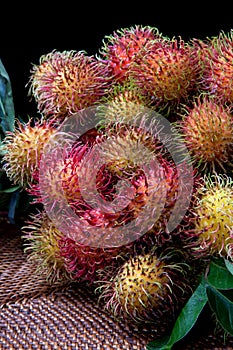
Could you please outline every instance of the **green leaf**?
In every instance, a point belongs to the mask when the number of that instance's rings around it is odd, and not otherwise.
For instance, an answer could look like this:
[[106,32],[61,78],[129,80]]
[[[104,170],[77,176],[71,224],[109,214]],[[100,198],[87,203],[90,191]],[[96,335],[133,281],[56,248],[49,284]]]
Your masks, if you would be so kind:
[[20,189],[22,187],[18,185],[15,186],[11,187],[0,191],[0,193],[12,193]]
[[207,277],[207,280],[209,284],[210,284],[217,289],[227,290],[228,289],[232,289],[233,287],[233,276],[229,271],[224,263],[223,259],[219,260],[215,260],[211,261],[210,266],[209,273]]
[[8,217],[10,223],[15,224],[15,214],[16,208],[18,204],[20,196],[19,190],[15,190],[11,195],[11,198],[9,206]]
[[206,290],[207,295],[209,304],[212,310],[215,314],[217,319],[221,325],[224,330],[230,334],[233,335],[233,302],[231,301],[225,296],[211,285],[207,285]]
[[226,259],[224,259],[225,265],[228,271],[233,275],[233,263]]
[[163,337],[153,341],[147,344],[146,347],[147,350],[163,349],[163,350],[167,349],[167,350],[171,349],[171,346],[167,345],[170,337],[168,336],[170,335]]
[[5,135],[6,131],[14,131],[15,115],[13,100],[11,84],[10,79],[7,73],[1,60],[0,61],[0,122],[1,128]]
[[203,308],[207,302],[207,297],[204,278],[203,279],[183,308],[174,325],[171,335],[167,339],[163,338],[152,341],[147,344],[147,350],[168,350],[172,348],[172,346],[186,335],[194,325]]

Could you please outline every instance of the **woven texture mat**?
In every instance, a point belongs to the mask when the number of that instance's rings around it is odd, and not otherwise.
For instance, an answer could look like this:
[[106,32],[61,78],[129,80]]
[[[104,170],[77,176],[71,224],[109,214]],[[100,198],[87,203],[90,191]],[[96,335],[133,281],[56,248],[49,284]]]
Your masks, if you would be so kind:
[[[112,316],[105,313],[97,303],[92,293],[83,286],[71,285],[51,285],[46,281],[45,276],[37,274],[35,265],[27,260],[26,256],[23,252],[23,248],[19,230],[15,227],[0,221],[0,349],[19,350],[29,349],[42,350],[60,350],[104,349],[109,350],[113,349],[120,350],[145,350],[148,342],[156,338],[156,330],[145,327],[139,330],[125,323],[116,322]],[[224,344],[223,336],[215,336],[211,334],[199,334],[191,331],[189,336],[175,345],[173,350],[184,350],[193,349],[204,350],[233,349],[233,338],[228,338]]]

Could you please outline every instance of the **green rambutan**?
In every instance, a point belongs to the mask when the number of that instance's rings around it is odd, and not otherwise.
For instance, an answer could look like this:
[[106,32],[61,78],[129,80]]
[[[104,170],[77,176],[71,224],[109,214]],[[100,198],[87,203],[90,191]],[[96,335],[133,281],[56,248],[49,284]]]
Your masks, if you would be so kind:
[[148,95],[153,100],[153,104],[162,108],[176,106],[182,101],[186,101],[196,92],[200,77],[200,66],[196,50],[192,44],[184,42],[182,39],[173,38],[168,40],[153,41],[145,46],[139,53],[131,67],[130,72],[130,76],[144,93]]
[[54,224],[44,210],[35,214],[30,214],[30,219],[26,221],[24,226],[21,229],[22,233],[22,237],[25,251],[28,255],[29,260],[35,262],[38,266],[38,271],[43,271],[47,275],[47,279],[52,283],[59,281],[65,280],[70,281],[71,277],[65,268],[65,262],[60,252],[59,243],[64,234],[58,230]]
[[55,132],[55,128],[48,122],[36,121],[33,126],[31,119],[29,122],[25,123],[18,122],[17,128],[12,132],[8,132],[3,141],[3,148],[5,152],[3,159],[3,166],[9,179],[15,184],[24,187],[28,186],[35,182],[36,174],[39,169],[39,165],[44,146]]
[[233,260],[233,180],[225,174],[223,175],[217,175],[215,174],[210,176],[204,175],[203,180],[203,186],[199,188],[196,194],[196,198],[195,205],[191,208],[193,229],[191,231],[188,246],[192,248],[195,256],[200,257],[220,256],[229,259]]
[[55,50],[40,57],[40,61],[38,65],[34,64],[31,70],[31,74],[29,82],[30,86],[29,92],[35,99],[39,112],[47,118],[63,119],[69,115],[93,105],[98,102],[101,97],[105,95],[111,85],[111,80],[108,67],[106,63],[99,60],[93,56],[89,56],[83,51],[66,51],[60,52]]
[[181,131],[184,136],[184,140],[196,166],[203,171],[226,170],[232,166],[233,136],[233,117],[228,108],[216,102],[212,99],[204,96],[193,103],[193,106],[187,109],[182,121],[181,122]]
[[137,56],[138,52],[149,42],[156,40],[161,40],[162,36],[159,32],[157,28],[148,26],[136,25],[136,26],[115,31],[112,35],[105,36],[103,41],[103,45],[100,49],[101,56],[104,60],[108,62],[112,74],[113,74],[115,81],[121,83],[125,81],[128,77],[131,66]]
[[174,320],[178,310],[190,292],[186,276],[189,267],[183,262],[175,262],[170,254],[166,254],[158,255],[151,251],[147,254],[143,253],[134,255],[127,259],[115,270],[111,269],[99,270],[100,281],[96,281],[100,284],[96,289],[96,292],[99,296],[99,301],[107,311],[114,315],[118,320],[122,319],[126,319],[138,324],[148,322],[153,322],[158,329],[168,330]]

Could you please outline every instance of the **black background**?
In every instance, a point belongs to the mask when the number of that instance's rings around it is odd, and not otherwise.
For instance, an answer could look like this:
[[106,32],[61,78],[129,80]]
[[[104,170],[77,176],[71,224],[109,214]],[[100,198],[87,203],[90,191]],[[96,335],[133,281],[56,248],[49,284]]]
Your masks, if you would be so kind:
[[209,5],[204,1],[199,4],[197,2],[184,4],[164,2],[164,3],[149,2],[145,1],[138,3],[131,3],[126,1],[122,3],[114,2],[104,4],[87,2],[83,3],[66,1],[62,3],[41,2],[29,3],[29,6],[11,5],[2,14],[0,45],[0,58],[10,78],[11,82],[16,116],[23,118],[32,117],[36,114],[36,106],[34,101],[29,98],[27,85],[32,64],[38,64],[41,55],[46,54],[56,49],[60,51],[69,50],[84,50],[90,55],[98,53],[105,35],[111,35],[115,30],[136,25],[146,25],[157,27],[161,33],[169,37],[180,36],[185,40],[193,38],[202,38],[216,36],[221,30],[228,32],[233,26],[233,18],[231,9],[223,3],[213,3]]

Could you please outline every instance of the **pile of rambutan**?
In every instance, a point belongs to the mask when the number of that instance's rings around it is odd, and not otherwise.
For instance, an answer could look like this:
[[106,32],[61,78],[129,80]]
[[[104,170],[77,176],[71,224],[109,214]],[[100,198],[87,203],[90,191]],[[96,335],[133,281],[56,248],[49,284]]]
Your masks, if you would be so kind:
[[[170,330],[181,310],[192,294],[213,257],[233,262],[233,32],[226,33],[222,32],[216,37],[186,41],[181,38],[171,38],[163,35],[157,28],[136,25],[132,27],[118,30],[103,39],[103,44],[96,55],[89,55],[84,51],[52,51],[42,56],[37,64],[33,64],[28,84],[28,94],[36,101],[39,117],[16,123],[14,132],[9,132],[4,141],[5,154],[3,158],[3,166],[10,180],[31,196],[31,204],[35,208],[21,229],[26,255],[38,264],[38,274],[42,270],[47,272],[48,280],[52,283],[56,280],[81,284],[91,289],[104,308],[118,319],[140,324],[153,323],[160,334]],[[80,131],[72,127],[74,118],[80,123]],[[90,123],[90,116],[93,112],[99,123]]]

